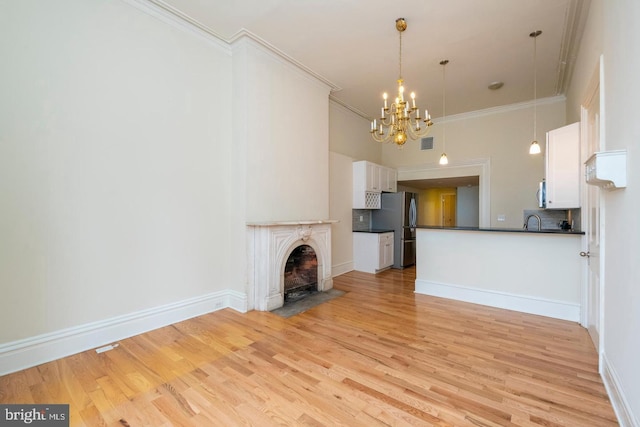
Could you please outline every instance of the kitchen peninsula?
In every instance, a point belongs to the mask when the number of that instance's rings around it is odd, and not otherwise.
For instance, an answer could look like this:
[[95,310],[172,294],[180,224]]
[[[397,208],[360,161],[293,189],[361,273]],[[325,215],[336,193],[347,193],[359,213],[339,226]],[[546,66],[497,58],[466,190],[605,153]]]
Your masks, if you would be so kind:
[[580,257],[582,232],[574,231],[550,230],[535,231],[518,229],[418,226],[416,234],[416,275],[415,292],[419,293],[574,321],[580,321],[581,291],[581,276],[584,260]]

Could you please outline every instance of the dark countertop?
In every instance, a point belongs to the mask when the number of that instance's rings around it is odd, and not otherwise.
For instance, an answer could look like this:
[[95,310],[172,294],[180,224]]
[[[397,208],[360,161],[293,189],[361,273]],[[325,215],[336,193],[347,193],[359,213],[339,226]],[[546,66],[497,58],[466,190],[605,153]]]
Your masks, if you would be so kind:
[[421,229],[447,230],[458,231],[470,231],[493,232],[509,232],[535,234],[549,234],[572,235],[584,235],[586,232],[575,230],[547,229],[543,229],[539,231],[537,229],[509,228],[462,227],[453,227],[431,226],[417,225],[416,228]]
[[351,230],[354,232],[373,233],[386,233],[395,231],[392,229],[384,229],[368,228],[370,229],[356,230]]

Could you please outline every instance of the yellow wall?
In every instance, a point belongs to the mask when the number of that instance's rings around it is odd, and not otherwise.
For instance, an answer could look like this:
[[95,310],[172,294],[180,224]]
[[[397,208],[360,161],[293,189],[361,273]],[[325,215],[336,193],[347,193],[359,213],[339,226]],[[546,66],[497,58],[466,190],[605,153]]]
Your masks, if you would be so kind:
[[431,189],[421,190],[419,194],[419,199],[418,222],[421,225],[436,226],[442,225],[442,211],[441,198],[443,194],[456,194],[457,192],[456,188],[433,188]]

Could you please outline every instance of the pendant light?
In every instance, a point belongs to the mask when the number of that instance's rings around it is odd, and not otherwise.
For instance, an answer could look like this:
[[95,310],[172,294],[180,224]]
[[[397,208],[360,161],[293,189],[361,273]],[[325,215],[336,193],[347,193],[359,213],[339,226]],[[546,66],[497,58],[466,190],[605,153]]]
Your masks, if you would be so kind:
[[529,154],[538,154],[542,151],[536,137],[537,129],[537,66],[537,37],[542,34],[542,31],[538,30],[529,34],[529,36],[533,38],[534,42],[534,96],[534,109],[533,132],[533,141],[530,146],[529,150]]
[[448,164],[448,160],[445,149],[446,141],[446,91],[445,68],[449,62],[449,60],[443,60],[439,63],[442,65],[443,73],[443,111],[442,122],[443,144],[443,152],[440,158],[439,163],[440,165],[444,165]]

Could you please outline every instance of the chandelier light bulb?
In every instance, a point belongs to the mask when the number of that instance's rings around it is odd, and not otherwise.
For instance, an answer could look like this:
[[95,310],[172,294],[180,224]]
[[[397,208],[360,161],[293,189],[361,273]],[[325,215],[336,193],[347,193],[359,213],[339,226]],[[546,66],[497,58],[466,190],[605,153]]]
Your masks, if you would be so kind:
[[446,153],[443,153],[440,158],[439,163],[440,165],[444,165],[448,164],[448,159]]

